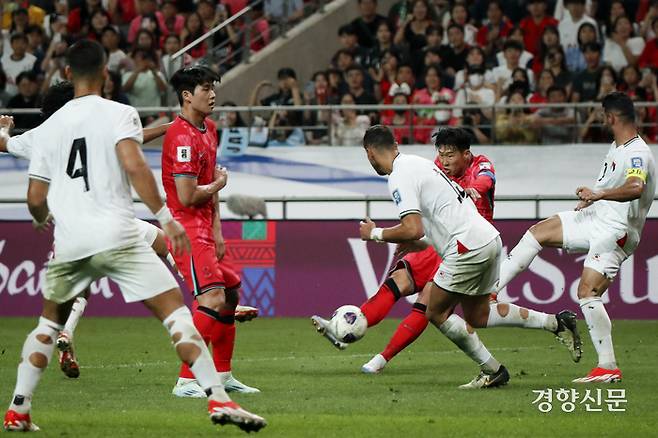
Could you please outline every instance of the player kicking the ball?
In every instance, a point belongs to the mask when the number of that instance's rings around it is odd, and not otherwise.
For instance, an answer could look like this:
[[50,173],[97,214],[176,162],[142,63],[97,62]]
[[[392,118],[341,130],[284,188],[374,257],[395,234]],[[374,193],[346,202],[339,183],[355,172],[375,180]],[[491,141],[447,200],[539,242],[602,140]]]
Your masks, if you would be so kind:
[[[574,327],[565,325],[561,318],[506,303],[508,313],[504,316],[490,306],[490,290],[497,280],[502,246],[498,231],[478,213],[476,207],[463,189],[451,180],[432,162],[423,158],[399,153],[395,140],[389,128],[379,125],[367,129],[363,142],[370,163],[379,175],[389,175],[388,183],[391,195],[400,213],[401,222],[393,227],[382,229],[369,220],[360,224],[361,239],[399,243],[403,250],[423,250],[431,243],[443,259],[432,280],[425,285],[424,291],[429,297],[427,312],[428,319],[439,329],[449,318],[457,305],[461,304],[466,322],[474,327],[514,326],[528,328],[544,328],[550,325],[553,332],[569,331],[575,337]],[[520,314],[519,319],[505,318],[513,313]]]
[[498,291],[504,287],[519,273],[527,268],[542,248],[547,247],[565,248],[568,252],[587,253],[581,278],[578,287],[580,306],[588,326],[591,338],[598,355],[598,364],[587,376],[573,380],[578,383],[622,381],[622,374],[617,365],[611,335],[612,325],[601,298],[615,277],[622,262],[632,255],[638,245],[647,214],[652,204],[656,188],[655,161],[650,149],[638,134],[635,125],[635,109],[632,101],[625,93],[615,92],[606,96],[602,102],[606,125],[611,129],[614,139],[593,188],[579,187],[575,192],[581,201],[574,211],[562,212],[531,227],[502,264]]
[[[82,40],[70,47],[66,56],[66,75],[73,78],[75,98],[33,131],[33,143],[40,146],[33,149],[29,169],[28,207],[38,228],[46,226],[51,214],[55,222],[55,257],[49,262],[43,292],[43,310],[37,326],[27,337],[22,350],[12,401],[4,419],[5,430],[33,431],[39,428],[32,423],[30,413],[33,394],[55,348],[55,338],[62,329],[75,298],[96,279],[107,276],[118,283],[126,302],[141,301],[163,324],[168,331],[181,360],[188,363],[209,396],[208,411],[212,422],[222,424],[234,424],[247,431],[258,430],[266,425],[265,419],[244,410],[227,396],[208,351],[193,323],[191,314],[185,306],[175,278],[141,237],[135,222],[130,184],[157,218],[170,241],[175,254],[189,249],[189,241],[182,226],[175,220],[160,198],[154,178],[141,152],[142,128],[136,109],[100,97],[103,81],[107,74],[105,52],[98,42]],[[0,130],[4,143],[8,138],[7,128]]]
[[[409,315],[401,322],[386,348],[361,367],[363,373],[379,373],[393,357],[417,339],[427,326],[428,322],[425,312],[430,297],[423,293],[424,286],[431,281],[442,260],[431,246],[424,250],[407,254],[395,265],[391,274],[374,296],[360,307],[370,327],[376,325],[387,315],[400,296],[408,296],[418,292],[419,296]],[[473,155],[470,150],[470,134],[461,128],[444,128],[434,136],[438,153],[435,163],[450,179],[460,185],[474,202],[479,213],[489,222],[493,221],[495,174],[494,166],[488,158],[482,155]],[[480,340],[477,334],[459,315],[453,314],[439,327],[440,331],[454,343],[480,367],[480,373],[470,382],[459,387],[463,389],[490,388],[506,384],[510,378],[507,369],[495,359]],[[340,342],[332,333],[332,328],[328,321],[314,315],[313,322],[337,348],[345,348],[347,344]],[[575,327],[575,314],[565,311],[549,319],[561,320],[563,326]],[[559,337],[571,332],[567,330],[555,331],[553,323],[543,327]],[[569,335],[567,345],[571,350],[574,338]],[[574,360],[579,360],[580,354]]]
[[[214,86],[221,80],[218,74],[203,66],[180,69],[171,77],[171,83],[178,96],[182,111],[165,134],[162,156],[162,177],[168,205],[174,217],[183,224],[191,240],[192,253],[174,256],[178,267],[195,296],[194,323],[206,343],[212,345],[213,360],[222,382],[227,390],[245,393],[254,393],[260,390],[243,384],[232,376],[231,363],[235,339],[235,311],[239,298],[240,279],[226,255],[220,220],[218,193],[227,183],[227,174],[225,170],[216,168],[216,160],[218,140],[215,124],[208,117],[212,112],[215,102]],[[190,368],[184,362],[177,383],[173,389],[173,394],[182,397],[205,397],[205,392],[196,380]]]
[[[63,329],[57,337],[57,345],[59,352],[59,360],[60,368],[67,377],[76,378],[80,376],[80,370],[73,346],[73,336],[79,322],[86,308],[90,294],[89,287],[75,300]],[[64,105],[74,98],[74,88],[72,82],[64,81],[50,87],[44,96],[41,111],[43,122],[47,119]],[[159,228],[146,221],[135,219],[135,222],[139,229],[141,237],[151,246],[158,256],[168,261],[172,268],[177,269],[173,257],[169,252],[163,231]],[[30,130],[22,134],[9,138],[5,145],[0,141],[0,152],[7,152],[17,158],[30,160],[32,149],[32,134]],[[165,134],[166,130],[171,123],[155,127],[143,129],[143,142],[147,143]],[[258,316],[258,309],[247,306],[237,306],[236,311],[236,320],[241,322],[253,319]],[[0,126],[9,129],[13,128],[13,118],[9,116],[0,116]]]

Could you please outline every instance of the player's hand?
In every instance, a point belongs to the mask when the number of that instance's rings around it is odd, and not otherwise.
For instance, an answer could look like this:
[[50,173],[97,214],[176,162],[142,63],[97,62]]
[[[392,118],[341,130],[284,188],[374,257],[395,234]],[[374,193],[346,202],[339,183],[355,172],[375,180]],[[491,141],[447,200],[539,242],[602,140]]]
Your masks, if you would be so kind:
[[220,190],[226,186],[228,177],[228,173],[226,168],[220,166],[216,166],[214,172],[214,178],[217,183],[218,183],[219,189]]
[[49,212],[46,218],[43,222],[40,223],[35,220],[33,220],[32,225],[33,223],[33,228],[40,233],[48,231],[50,229],[53,218],[52,214]]
[[586,201],[590,203],[590,204],[597,201],[601,199],[603,195],[602,192],[597,192],[592,190],[587,187],[577,187],[576,194],[581,201]]
[[588,201],[580,201],[577,205],[574,210],[577,211],[579,211],[588,207],[592,205],[592,202]]
[[464,190],[467,194],[473,201],[476,201],[480,199],[482,197],[481,196],[477,191],[476,189],[472,188],[465,188]]
[[360,235],[361,239],[365,241],[372,240],[370,236],[372,231],[376,226],[376,224],[368,217],[366,217],[363,222],[362,220],[360,223]]
[[215,242],[215,251],[217,260],[220,261],[224,258],[226,249],[224,240],[223,239],[217,239],[216,237]]
[[178,256],[186,252],[189,252],[191,248],[189,239],[183,226],[177,220],[173,220],[162,226],[164,232],[171,243],[173,255]]
[[4,115],[0,115],[0,128],[12,129],[14,127],[14,123],[13,116]]

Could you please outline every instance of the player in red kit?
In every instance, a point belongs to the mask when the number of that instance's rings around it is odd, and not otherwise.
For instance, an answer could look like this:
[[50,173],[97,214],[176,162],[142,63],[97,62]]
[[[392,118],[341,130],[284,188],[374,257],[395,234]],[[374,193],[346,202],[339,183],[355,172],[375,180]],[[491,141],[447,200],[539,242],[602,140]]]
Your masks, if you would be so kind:
[[[397,252],[404,257],[396,263],[389,276],[379,289],[361,308],[368,322],[368,327],[374,326],[383,320],[400,297],[419,293],[410,313],[400,324],[385,349],[361,367],[362,372],[369,374],[380,373],[389,361],[418,338],[429,324],[425,314],[430,296],[421,293],[426,283],[431,281],[441,262],[441,258],[431,246],[419,252],[408,252],[412,249],[401,244]],[[445,128],[434,135],[435,143],[438,152],[435,162],[443,172],[463,188],[473,200],[480,214],[491,223],[493,220],[495,181],[495,170],[490,160],[482,155],[473,155],[470,150],[470,134],[466,130],[459,128]],[[488,388],[504,385],[509,381],[509,374],[506,368],[495,359],[480,340],[477,334],[459,315],[452,314],[438,329],[480,367],[480,373],[470,382],[459,387],[463,389]],[[314,316],[312,320],[320,332],[324,334],[337,348],[344,349],[348,345],[335,338],[322,318]]]
[[[239,298],[240,279],[226,256],[219,215],[218,193],[227,183],[227,171],[216,167],[216,161],[218,138],[215,124],[207,117],[212,112],[215,102],[214,86],[220,79],[218,75],[206,67],[192,67],[179,70],[171,79],[171,84],[177,93],[182,107],[181,112],[168,130],[163,143],[162,164],[162,177],[168,205],[173,215],[184,227],[190,239],[192,249],[191,253],[178,256],[175,261],[189,288],[194,291],[195,301],[193,316],[194,323],[206,343],[211,345],[214,364],[227,391],[242,392],[260,392],[255,388],[247,387],[232,376],[231,363],[235,338],[235,311]],[[205,397],[205,393],[196,381],[188,366],[183,363],[178,381],[172,392],[179,397]]]

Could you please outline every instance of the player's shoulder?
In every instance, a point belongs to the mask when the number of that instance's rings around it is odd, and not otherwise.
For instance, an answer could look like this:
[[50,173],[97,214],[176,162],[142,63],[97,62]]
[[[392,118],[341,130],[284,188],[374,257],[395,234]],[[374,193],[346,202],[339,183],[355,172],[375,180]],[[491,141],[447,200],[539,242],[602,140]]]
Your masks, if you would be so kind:
[[217,127],[215,122],[209,117],[208,116],[205,120],[206,128],[209,132],[215,132],[217,131]]
[[483,155],[474,155],[473,160],[471,166],[478,170],[478,171],[489,170],[493,171],[494,169],[493,163],[487,156]]

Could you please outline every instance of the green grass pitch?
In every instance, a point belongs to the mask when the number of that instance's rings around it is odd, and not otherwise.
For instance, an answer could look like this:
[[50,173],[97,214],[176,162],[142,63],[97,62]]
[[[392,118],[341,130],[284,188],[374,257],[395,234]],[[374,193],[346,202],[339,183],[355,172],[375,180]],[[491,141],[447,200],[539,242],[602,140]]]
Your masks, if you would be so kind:
[[[573,364],[567,353],[549,334],[536,330],[504,329],[479,330],[480,336],[497,358],[509,368],[512,378],[509,385],[499,389],[472,391],[457,390],[457,386],[476,375],[476,367],[431,326],[413,346],[398,356],[380,376],[362,375],[359,367],[384,346],[398,321],[388,320],[370,330],[364,339],[341,353],[315,333],[308,319],[262,319],[239,325],[233,373],[245,383],[261,388],[262,394],[234,396],[235,400],[268,419],[269,425],[258,434],[264,437],[391,437],[500,436],[551,437],[598,436],[631,437],[658,436],[658,387],[656,375],[658,321],[614,321],[614,342],[625,380],[622,384],[587,386],[591,388],[626,388],[626,412],[609,412],[589,413],[580,404],[572,414],[560,411],[560,403],[554,403],[552,413],[542,414],[531,404],[535,397],[532,391],[547,388],[575,388],[582,393],[584,387],[569,383],[572,378],[584,375],[594,364],[594,352],[585,327],[581,321],[585,351],[581,363]],[[178,364],[163,327],[153,319],[123,319],[83,318],[76,334],[77,349],[82,368],[79,380],[66,379],[53,361],[42,380],[33,403],[33,421],[42,428],[43,436],[87,437],[98,436],[183,437],[216,434],[223,436],[244,435],[236,427],[212,427],[205,413],[205,400],[173,398],[170,391],[177,377]],[[22,341],[37,319],[5,318],[0,321],[0,398],[9,403]]]

